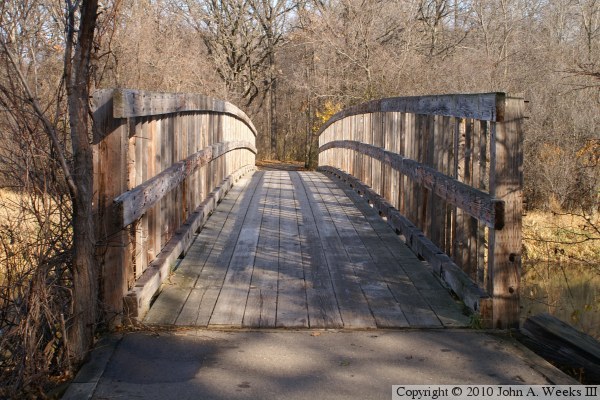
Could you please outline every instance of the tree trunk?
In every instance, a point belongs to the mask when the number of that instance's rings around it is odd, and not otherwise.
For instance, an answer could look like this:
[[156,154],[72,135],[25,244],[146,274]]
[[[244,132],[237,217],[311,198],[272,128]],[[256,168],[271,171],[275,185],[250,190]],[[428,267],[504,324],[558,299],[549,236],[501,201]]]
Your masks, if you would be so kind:
[[270,49],[271,54],[269,55],[270,71],[269,103],[269,113],[270,119],[269,123],[270,129],[271,149],[271,153],[274,158],[280,159],[281,157],[278,150],[277,123],[277,79],[275,70],[274,49]]
[[[91,208],[91,202],[79,197],[74,205],[73,224],[74,241],[73,270],[73,312],[74,318],[69,337],[73,357],[77,361],[82,360],[93,343],[93,339],[97,317],[98,281],[98,275],[95,257],[94,233]],[[78,189],[82,189],[82,185],[78,185]]]
[[97,317],[98,295],[98,274],[95,256],[95,245],[96,241],[92,210],[93,190],[93,156],[89,136],[90,128],[89,119],[90,111],[89,104],[90,62],[97,16],[98,0],[85,0],[81,5],[78,35],[73,54],[72,50],[75,28],[73,23],[75,10],[71,8],[68,18],[70,22],[67,49],[65,60],[65,75],[67,88],[69,117],[73,157],[73,173],[77,192],[71,194],[73,199],[73,319],[69,335],[74,360],[81,361],[93,343],[93,339]]

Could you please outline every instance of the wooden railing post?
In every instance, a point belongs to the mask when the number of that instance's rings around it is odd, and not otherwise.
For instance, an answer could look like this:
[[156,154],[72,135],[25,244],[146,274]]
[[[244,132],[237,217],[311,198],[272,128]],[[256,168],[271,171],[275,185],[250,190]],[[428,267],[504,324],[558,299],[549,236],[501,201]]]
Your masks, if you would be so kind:
[[504,201],[504,227],[499,230],[490,229],[489,238],[490,248],[488,265],[493,303],[493,324],[495,328],[504,329],[519,328],[519,286],[521,270],[521,244],[522,188],[523,184],[522,163],[523,157],[522,148],[523,132],[522,128],[524,103],[523,98],[513,98],[499,95],[497,101],[497,122],[492,124],[491,141],[492,146],[490,180],[490,194],[500,200]]
[[127,120],[113,118],[113,108],[112,90],[104,90],[94,93],[94,100],[96,111],[94,115],[94,187],[95,197],[94,204],[96,220],[96,236],[99,240],[96,249],[100,267],[100,293],[101,307],[110,326],[120,325],[123,307],[123,293],[127,291],[128,286],[132,249],[132,241],[128,230],[119,227],[119,218],[118,211],[114,206],[113,199],[129,188],[129,142]]

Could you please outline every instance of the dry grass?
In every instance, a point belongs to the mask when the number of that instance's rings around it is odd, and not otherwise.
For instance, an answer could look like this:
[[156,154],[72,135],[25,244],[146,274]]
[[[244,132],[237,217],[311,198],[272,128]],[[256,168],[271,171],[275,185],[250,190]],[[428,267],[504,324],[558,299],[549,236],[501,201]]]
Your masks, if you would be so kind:
[[20,252],[16,251],[17,244],[21,242],[20,237],[15,237],[16,234],[20,236],[30,236],[30,229],[20,216],[21,212],[20,204],[23,200],[22,195],[4,189],[0,189],[0,245],[2,246],[0,260],[0,285],[4,284],[8,266],[10,261],[15,261],[7,259],[12,255],[17,256]]
[[48,212],[36,215],[34,210],[38,210],[42,211],[46,209],[47,204],[36,204],[35,200],[28,196],[0,188],[0,285],[7,271],[9,264],[14,270],[15,266],[20,271],[11,271],[14,272],[21,272],[23,268],[27,268],[28,262],[28,255],[34,248],[44,227],[45,220],[40,218],[46,216]]
[[596,269],[600,274],[600,235],[594,230],[592,225],[600,227],[600,214],[593,215],[589,222],[580,216],[545,212],[531,212],[523,218],[523,240],[525,259],[526,263],[546,262],[549,260],[573,264],[587,265]]
[[0,189],[0,219],[3,221],[16,216],[16,210],[18,206],[22,200],[22,196],[20,194],[4,189]]
[[0,398],[45,397],[43,392],[68,374],[71,370],[65,333],[70,319],[71,279],[68,266],[70,262],[70,214],[68,201],[57,201],[48,195],[37,192],[29,193],[17,193],[0,189],[0,350]]

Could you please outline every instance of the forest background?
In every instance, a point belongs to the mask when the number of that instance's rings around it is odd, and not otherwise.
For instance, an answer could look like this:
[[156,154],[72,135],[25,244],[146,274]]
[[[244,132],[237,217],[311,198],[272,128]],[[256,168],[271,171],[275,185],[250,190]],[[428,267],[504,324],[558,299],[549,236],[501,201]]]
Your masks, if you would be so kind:
[[[315,134],[328,117],[348,106],[383,97],[434,94],[502,91],[522,94],[528,102],[524,156],[525,196],[524,257],[524,299],[543,291],[539,304],[553,312],[565,292],[573,293],[575,284],[598,293],[600,270],[600,205],[600,0],[107,0],[98,2],[90,38],[87,94],[101,88],[126,88],[170,92],[196,92],[227,100],[242,108],[258,127],[258,158],[303,161],[308,168],[316,165],[317,145]],[[0,379],[5,394],[44,392],[55,383],[68,378],[83,355],[68,342],[74,323],[73,301],[75,248],[72,222],[77,198],[68,174],[78,163],[73,144],[73,116],[69,111],[71,69],[80,45],[87,1],[31,0],[1,0],[0,9]],[[599,296],[586,294],[583,302],[570,308],[563,318],[598,337]],[[101,331],[105,322],[100,311],[94,321],[93,332]],[[550,281],[558,277],[563,287],[551,295]],[[578,271],[575,279],[567,272]]]

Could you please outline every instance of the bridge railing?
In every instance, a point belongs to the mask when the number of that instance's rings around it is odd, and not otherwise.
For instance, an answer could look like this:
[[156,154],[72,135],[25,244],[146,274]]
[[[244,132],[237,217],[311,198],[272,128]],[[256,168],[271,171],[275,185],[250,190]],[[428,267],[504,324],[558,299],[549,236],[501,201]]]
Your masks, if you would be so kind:
[[216,204],[239,177],[254,168],[256,151],[255,144],[256,130],[246,114],[227,102],[196,94],[171,94],[119,89],[99,90],[94,95],[94,179],[96,222],[99,241],[97,248],[101,266],[101,298],[108,313],[114,315],[114,323],[118,324],[125,307],[125,316],[132,319],[142,317],[149,307],[150,302],[179,256],[187,250],[195,233],[204,223]]
[[320,131],[319,168],[346,180],[370,201],[405,240],[433,269],[465,303],[481,317],[484,325],[499,328],[513,328],[519,325],[519,288],[521,264],[522,160],[522,127],[524,99],[500,93],[452,95],[392,98],[373,101],[344,110],[332,117]]

